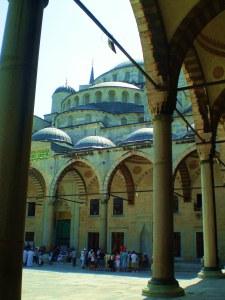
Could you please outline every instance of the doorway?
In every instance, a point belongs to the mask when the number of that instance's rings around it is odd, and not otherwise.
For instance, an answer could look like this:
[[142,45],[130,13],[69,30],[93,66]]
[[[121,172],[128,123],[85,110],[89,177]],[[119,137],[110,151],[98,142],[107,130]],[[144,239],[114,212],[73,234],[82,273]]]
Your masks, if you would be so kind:
[[111,241],[111,247],[112,253],[119,252],[120,252],[120,247],[123,246],[124,246],[124,233],[122,232],[112,232]]
[[95,252],[99,247],[99,233],[97,232],[88,232],[88,250],[93,249]]
[[204,255],[203,238],[203,232],[196,232],[196,257],[198,258],[202,258]]
[[68,219],[58,220],[56,222],[56,245],[59,246],[65,246],[69,247],[70,243],[70,220]]

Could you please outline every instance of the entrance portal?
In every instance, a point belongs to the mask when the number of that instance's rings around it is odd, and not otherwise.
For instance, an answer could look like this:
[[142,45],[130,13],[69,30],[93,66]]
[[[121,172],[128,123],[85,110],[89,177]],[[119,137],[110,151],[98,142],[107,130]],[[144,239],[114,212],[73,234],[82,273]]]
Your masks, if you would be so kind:
[[56,245],[61,246],[65,246],[69,247],[70,243],[70,220],[57,220],[56,223]]

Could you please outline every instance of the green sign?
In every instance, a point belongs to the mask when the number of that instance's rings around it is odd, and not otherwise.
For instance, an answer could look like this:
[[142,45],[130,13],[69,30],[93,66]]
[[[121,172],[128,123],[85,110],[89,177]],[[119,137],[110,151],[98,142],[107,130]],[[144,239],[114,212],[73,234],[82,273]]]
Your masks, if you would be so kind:
[[47,150],[43,150],[35,151],[31,152],[31,160],[39,160],[48,158],[50,156],[50,152],[48,148]]

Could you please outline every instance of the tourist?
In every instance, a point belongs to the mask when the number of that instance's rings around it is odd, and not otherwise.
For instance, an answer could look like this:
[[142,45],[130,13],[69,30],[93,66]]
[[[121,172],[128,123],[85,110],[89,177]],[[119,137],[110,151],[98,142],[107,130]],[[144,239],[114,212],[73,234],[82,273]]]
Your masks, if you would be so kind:
[[28,251],[27,256],[27,264],[26,262],[27,267],[32,267],[33,265],[33,260],[34,252],[32,248],[31,247]]
[[23,251],[23,265],[26,266],[27,261],[28,251],[27,247],[25,247]]
[[82,269],[86,268],[85,267],[86,253],[86,249],[85,248],[81,251],[80,260],[80,261]]
[[76,265],[76,251],[73,247],[71,250],[73,250],[71,252],[71,256],[72,266],[75,267]]
[[138,257],[135,251],[133,251],[131,255],[131,270],[136,272],[138,268]]

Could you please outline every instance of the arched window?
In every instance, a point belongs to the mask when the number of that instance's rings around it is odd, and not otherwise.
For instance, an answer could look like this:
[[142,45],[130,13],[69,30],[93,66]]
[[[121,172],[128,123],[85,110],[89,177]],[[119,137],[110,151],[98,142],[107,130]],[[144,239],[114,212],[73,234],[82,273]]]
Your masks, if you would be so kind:
[[84,102],[85,106],[87,104],[89,104],[90,100],[90,95],[89,94],[85,94],[84,97]]
[[71,108],[71,103],[70,99],[69,99],[66,104],[66,110],[70,110]]
[[121,125],[126,125],[127,124],[127,120],[124,116],[121,120]]
[[108,94],[109,97],[109,101],[115,101],[115,92],[116,91],[110,90]]
[[79,97],[77,96],[75,96],[73,103],[74,105],[72,106],[77,107],[79,104]]
[[134,98],[134,100],[135,104],[140,105],[141,103],[141,97],[139,93],[135,93]]
[[96,103],[97,103],[101,102],[102,98],[102,92],[101,91],[97,91],[95,94]]
[[68,118],[68,126],[72,126],[73,124],[73,118],[74,117],[70,116]]
[[127,91],[123,91],[122,94],[122,102],[127,103],[129,98],[129,95]]

